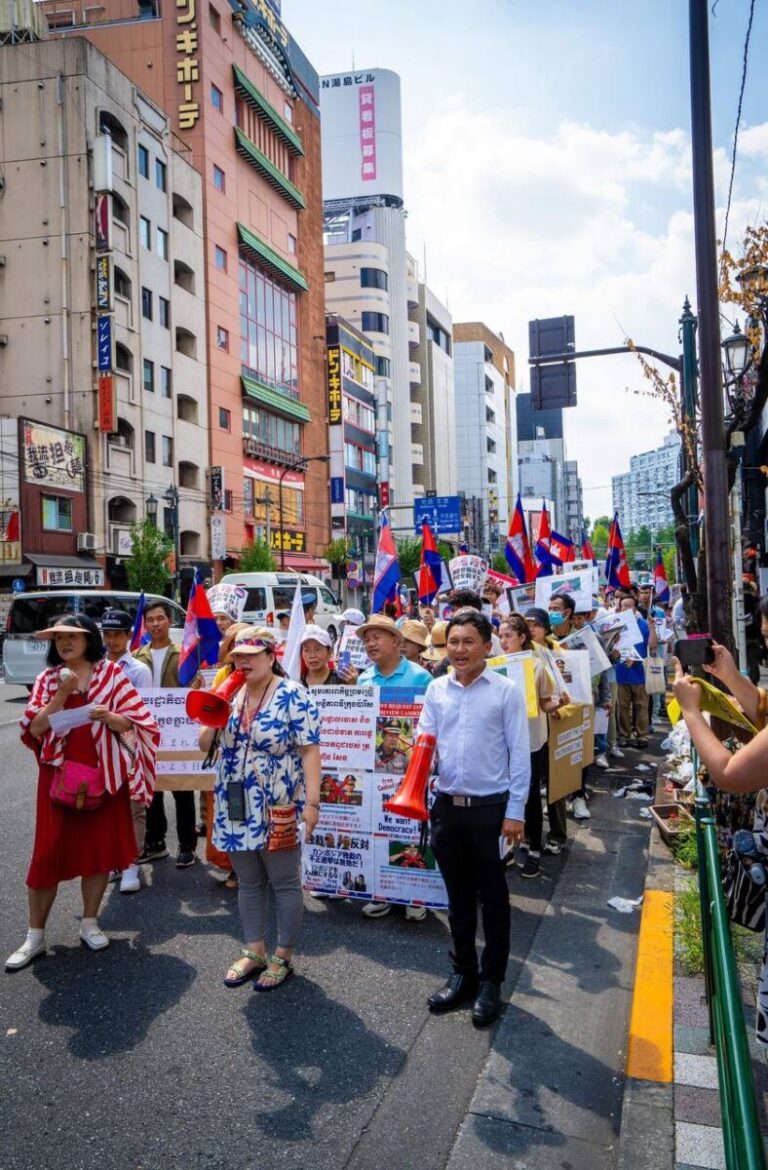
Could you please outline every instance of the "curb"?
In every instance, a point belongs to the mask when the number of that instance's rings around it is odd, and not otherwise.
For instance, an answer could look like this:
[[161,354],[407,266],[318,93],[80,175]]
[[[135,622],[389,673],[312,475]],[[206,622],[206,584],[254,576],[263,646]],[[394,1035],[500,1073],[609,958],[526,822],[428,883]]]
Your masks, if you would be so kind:
[[[617,1170],[674,1170],[675,1162],[674,1085],[672,1081],[662,1082],[626,1076],[618,1146]],[[644,894],[674,893],[674,863],[655,826],[651,829]],[[641,969],[642,957],[639,944],[635,978]],[[660,765],[657,781],[657,799],[659,784],[663,785]],[[632,1043],[631,1035],[628,1039],[628,1050]],[[672,1027],[672,1018],[668,1023]]]

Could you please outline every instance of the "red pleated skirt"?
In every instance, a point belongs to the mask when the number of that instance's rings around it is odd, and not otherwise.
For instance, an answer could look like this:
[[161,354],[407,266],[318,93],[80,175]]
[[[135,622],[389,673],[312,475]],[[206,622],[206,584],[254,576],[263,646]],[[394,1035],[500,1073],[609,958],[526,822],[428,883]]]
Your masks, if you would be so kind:
[[[26,882],[29,888],[49,888],[60,882],[124,869],[136,859],[136,844],[127,785],[123,784],[115,796],[107,794],[102,805],[94,811],[75,811],[53,802],[49,795],[55,769],[43,763],[39,769],[34,847]],[[93,766],[98,762],[90,726],[73,729],[67,736],[65,756]],[[68,700],[67,707],[77,705],[77,695],[75,704]]]

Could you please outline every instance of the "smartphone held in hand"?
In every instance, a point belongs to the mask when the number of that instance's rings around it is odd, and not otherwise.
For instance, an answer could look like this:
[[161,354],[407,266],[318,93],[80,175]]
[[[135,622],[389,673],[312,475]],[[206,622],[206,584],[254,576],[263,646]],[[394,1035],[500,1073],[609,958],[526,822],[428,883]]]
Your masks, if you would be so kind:
[[690,637],[676,641],[674,651],[675,656],[679,661],[684,671],[694,668],[712,664],[715,660],[713,645],[713,640],[709,635],[697,637]]

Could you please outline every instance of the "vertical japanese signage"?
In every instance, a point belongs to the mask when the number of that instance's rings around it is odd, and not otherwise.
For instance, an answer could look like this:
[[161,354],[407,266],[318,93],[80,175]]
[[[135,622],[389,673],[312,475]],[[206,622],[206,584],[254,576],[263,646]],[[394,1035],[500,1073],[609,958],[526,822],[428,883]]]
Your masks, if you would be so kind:
[[330,469],[332,530],[335,538],[346,531],[345,480],[341,362],[341,350],[339,344],[327,347],[327,380]]
[[373,84],[359,86],[359,126],[361,161],[361,178],[363,182],[369,182],[375,180],[377,176],[376,167],[376,154],[375,93]]
[[112,368],[112,316],[98,316],[97,321],[97,346],[98,368],[100,373],[110,372]]
[[340,367],[340,350],[338,346],[328,347],[327,355],[328,397],[328,421],[331,426],[340,424],[342,420],[342,397]]
[[98,430],[107,433],[114,433],[117,429],[117,419],[116,394],[113,373],[104,373],[99,375],[98,382]]
[[96,194],[95,201],[95,237],[97,253],[108,252],[112,250],[112,201],[111,196],[107,191]]
[[107,254],[97,255],[96,264],[96,304],[97,312],[109,313],[113,310],[112,295],[111,257]]
[[199,82],[198,37],[196,17],[196,0],[176,0],[176,23],[177,27],[176,42],[176,71],[177,83],[181,88],[183,99],[177,106],[178,124],[180,130],[188,130],[194,127],[200,116],[199,102],[195,98],[195,83]]
[[223,466],[212,466],[210,469],[210,511],[225,511],[225,501],[224,470]]
[[211,556],[212,560],[224,560],[226,555],[226,537],[225,518],[221,513],[210,517],[211,547]]

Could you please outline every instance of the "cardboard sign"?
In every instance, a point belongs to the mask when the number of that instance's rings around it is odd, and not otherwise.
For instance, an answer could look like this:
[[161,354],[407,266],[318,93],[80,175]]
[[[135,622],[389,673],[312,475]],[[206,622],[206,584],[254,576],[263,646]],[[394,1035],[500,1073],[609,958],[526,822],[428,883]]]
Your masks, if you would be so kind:
[[548,799],[551,803],[580,789],[582,781],[582,770],[594,761],[593,706],[579,706],[571,715],[549,720],[549,776]]
[[562,594],[569,594],[575,602],[587,601],[591,604],[592,600],[598,589],[598,577],[597,570],[592,568],[565,573],[558,576],[538,577],[535,584],[535,605],[547,610],[551,597]]
[[184,688],[147,688],[140,691],[143,700],[157,721],[161,733],[156,774],[156,790],[213,790],[215,770],[204,772],[202,766],[205,754],[198,749],[198,734],[201,726],[187,717],[185,707],[188,690]]

